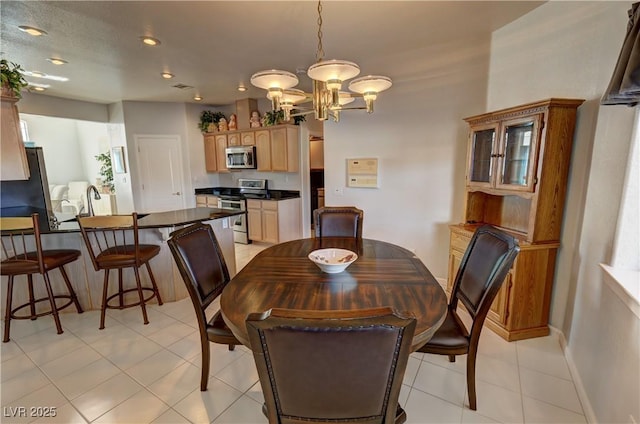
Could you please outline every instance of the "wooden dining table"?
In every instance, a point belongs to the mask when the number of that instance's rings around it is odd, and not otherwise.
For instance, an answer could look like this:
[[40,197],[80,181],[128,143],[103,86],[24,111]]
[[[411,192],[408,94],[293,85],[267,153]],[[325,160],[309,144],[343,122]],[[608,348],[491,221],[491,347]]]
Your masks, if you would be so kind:
[[[413,352],[427,342],[445,319],[447,310],[447,298],[443,289],[419,258],[413,252],[391,243],[369,239],[339,238],[309,238],[286,242],[271,246],[256,255],[229,283],[222,292],[220,303],[223,318],[234,334],[245,346],[250,346],[245,321],[249,313],[266,311],[273,308],[312,310],[350,310],[389,306],[398,312],[415,316],[417,323],[412,345]],[[324,272],[307,257],[312,251],[325,248],[339,248],[353,251],[359,256],[345,271],[334,274]]]

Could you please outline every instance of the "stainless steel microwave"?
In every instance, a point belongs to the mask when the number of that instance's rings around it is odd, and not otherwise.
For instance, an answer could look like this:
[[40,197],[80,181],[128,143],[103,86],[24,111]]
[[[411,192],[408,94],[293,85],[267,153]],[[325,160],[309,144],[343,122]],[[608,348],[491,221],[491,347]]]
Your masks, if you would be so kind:
[[225,149],[226,159],[226,164],[228,169],[256,169],[256,155],[255,146],[236,146],[234,147],[229,147]]

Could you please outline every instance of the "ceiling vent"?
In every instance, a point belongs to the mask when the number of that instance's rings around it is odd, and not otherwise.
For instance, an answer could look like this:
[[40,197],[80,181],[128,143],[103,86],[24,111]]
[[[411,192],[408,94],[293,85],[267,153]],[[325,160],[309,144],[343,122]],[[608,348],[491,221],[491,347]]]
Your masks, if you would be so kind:
[[191,89],[195,87],[191,86],[179,83],[172,86],[175,88],[182,89],[180,90]]

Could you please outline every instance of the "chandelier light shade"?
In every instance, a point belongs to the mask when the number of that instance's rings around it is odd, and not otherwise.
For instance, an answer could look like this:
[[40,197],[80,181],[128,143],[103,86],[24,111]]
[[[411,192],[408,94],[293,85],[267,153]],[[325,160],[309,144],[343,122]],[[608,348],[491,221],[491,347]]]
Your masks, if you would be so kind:
[[[316,55],[317,62],[308,68],[307,75],[313,82],[313,93],[308,93],[294,88],[298,83],[298,77],[291,72],[275,69],[257,72],[251,78],[251,82],[254,86],[267,90],[267,96],[272,102],[272,107],[274,111],[284,110],[286,122],[292,116],[303,115],[313,112],[317,120],[327,120],[330,116],[338,123],[340,111],[364,109],[369,113],[373,113],[373,104],[380,92],[389,89],[392,84],[391,79],[385,76],[368,76],[355,79],[349,84],[349,92],[340,91],[344,82],[360,75],[360,67],[352,61],[334,59],[328,60],[323,59],[324,53],[322,45],[322,6],[319,0],[318,5],[318,47]],[[355,101],[356,98],[364,98],[365,106],[344,106]],[[300,107],[301,103],[310,102],[314,105],[310,108]],[[296,112],[291,114],[295,106]]]

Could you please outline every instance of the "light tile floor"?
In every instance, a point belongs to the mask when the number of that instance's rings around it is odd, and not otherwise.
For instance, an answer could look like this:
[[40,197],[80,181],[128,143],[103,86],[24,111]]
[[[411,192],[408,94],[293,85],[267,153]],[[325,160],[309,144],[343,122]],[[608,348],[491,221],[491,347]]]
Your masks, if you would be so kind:
[[[11,341],[0,345],[2,423],[267,423],[261,411],[262,395],[251,352],[241,345],[231,352],[224,346],[212,345],[209,389],[205,393],[199,390],[200,368],[200,346],[193,310],[188,298],[180,301],[149,308],[150,324],[143,326],[140,310],[109,311],[105,330],[98,331],[99,311],[88,311],[83,314],[66,313],[61,317],[65,333],[57,336],[51,317],[43,317],[35,321],[16,321],[12,324]],[[586,423],[576,390],[557,339],[552,336],[508,343],[485,328],[480,345],[477,366],[478,411],[469,411],[466,396],[465,357],[458,357],[455,363],[449,363],[446,357],[417,353],[411,354],[400,399],[411,423]],[[253,244],[247,246],[237,245],[238,270],[266,245]]]

